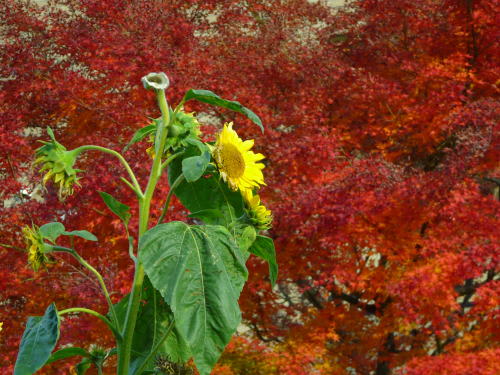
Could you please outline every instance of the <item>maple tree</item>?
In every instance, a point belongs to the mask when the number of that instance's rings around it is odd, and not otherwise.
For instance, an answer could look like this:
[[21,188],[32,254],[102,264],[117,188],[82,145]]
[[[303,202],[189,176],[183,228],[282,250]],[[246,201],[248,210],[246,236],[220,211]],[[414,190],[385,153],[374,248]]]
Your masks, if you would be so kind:
[[[83,255],[104,274],[115,302],[128,290],[132,277],[131,265],[119,257],[129,246],[124,233],[92,189],[80,189],[63,203],[57,202],[57,189],[49,186],[43,202],[35,200],[40,189],[30,163],[40,127],[52,126],[61,142],[69,147],[92,142],[120,151],[135,131],[147,122],[146,116],[155,117],[154,102],[141,92],[140,77],[150,71],[167,71],[175,85],[168,97],[177,102],[188,88],[204,87],[256,109],[266,128],[265,136],[255,138],[267,158],[268,188],[262,192],[274,213],[275,223],[270,235],[276,240],[281,279],[274,291],[268,286],[268,266],[253,259],[247,264],[252,275],[239,303],[252,335],[239,337],[228,346],[217,371],[223,374],[343,374],[348,372],[386,374],[405,372],[412,374],[453,373],[498,374],[498,254],[499,124],[496,2],[490,0],[352,1],[347,7],[333,10],[321,3],[294,0],[268,1],[139,1],[129,4],[119,1],[64,1],[43,10],[20,0],[1,4],[3,49],[0,55],[2,128],[0,147],[3,209],[1,243],[21,243],[20,229],[25,223],[54,221],[54,215],[45,208],[54,204],[68,229],[86,228],[104,242],[88,248],[82,241]],[[49,271],[35,275],[25,267],[25,254],[2,247],[1,308],[0,366],[12,366],[26,316],[40,314],[40,306],[53,299],[62,307],[78,304],[96,309],[103,303],[96,287],[75,263],[63,257]],[[85,177],[86,186],[104,185],[103,189],[129,204],[133,195],[123,186],[113,183],[121,172],[109,157],[94,155],[84,160],[84,168],[96,172]],[[64,321],[61,343],[96,342],[110,348],[111,337],[90,328],[100,325],[84,317]],[[234,120],[244,135],[250,135],[250,124],[241,116],[195,104],[188,109],[209,114],[203,130],[209,135],[220,122]],[[148,159],[145,142],[125,153],[135,171]],[[179,219],[184,207],[174,199],[176,210],[167,219]],[[156,199],[168,194],[165,183]],[[139,173],[140,183],[148,177]]]

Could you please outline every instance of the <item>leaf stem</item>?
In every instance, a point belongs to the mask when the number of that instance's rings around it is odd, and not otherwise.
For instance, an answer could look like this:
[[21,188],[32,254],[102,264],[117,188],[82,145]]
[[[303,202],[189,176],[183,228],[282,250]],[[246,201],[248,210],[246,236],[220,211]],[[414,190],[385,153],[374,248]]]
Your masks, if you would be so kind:
[[161,170],[163,170],[174,160],[179,156],[183,154],[185,152],[183,151],[175,154],[166,159],[165,162],[163,162],[161,166]]
[[157,225],[161,223],[163,220],[170,204],[171,198],[175,190],[178,186],[184,179],[184,175],[180,174],[174,182],[171,187],[167,196],[166,201],[163,207],[162,212],[158,220]]
[[71,308],[59,311],[58,314],[60,316],[71,313],[86,313],[95,316],[106,324],[114,334],[118,341],[122,341],[122,337],[121,335],[111,321],[107,318],[101,314],[93,310],[85,308],[77,307],[73,308]]
[[114,323],[119,329],[120,327],[119,321],[118,319],[112,302],[106,286],[103,279],[102,275],[93,267],[87,262],[73,249],[57,246],[53,246],[53,250],[59,252],[65,252],[70,254],[81,264],[95,275],[100,285],[109,307],[109,309],[112,315]]
[[95,151],[99,151],[110,154],[117,157],[128,173],[133,185],[134,189],[133,189],[139,197],[142,197],[143,195],[142,191],[134,173],[128,163],[121,154],[116,151],[104,147],[93,145],[86,145],[78,147],[74,151],[78,153],[94,150]]

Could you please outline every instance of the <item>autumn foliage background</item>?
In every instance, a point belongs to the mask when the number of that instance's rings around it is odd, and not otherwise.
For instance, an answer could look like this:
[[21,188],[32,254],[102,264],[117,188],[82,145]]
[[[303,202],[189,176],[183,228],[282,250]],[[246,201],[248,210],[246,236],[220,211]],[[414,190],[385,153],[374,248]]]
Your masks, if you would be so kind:
[[[278,286],[271,291],[266,265],[254,258],[249,261],[250,279],[240,300],[247,330],[232,340],[214,373],[223,375],[392,374],[500,374],[499,317],[499,174],[499,3],[493,0],[358,0],[339,8],[304,0],[162,0],[52,0],[42,7],[19,0],[0,2],[0,154],[1,206],[0,243],[23,246],[20,230],[24,224],[62,221],[68,229],[88,229],[101,240],[97,245],[77,241],[77,250],[104,275],[116,302],[130,289],[133,265],[127,255],[127,241],[117,219],[107,212],[96,190],[106,191],[127,204],[134,197],[119,181],[122,169],[111,157],[89,153],[78,166],[86,171],[80,190],[64,202],[58,202],[56,189],[50,186],[43,192],[31,163],[38,140],[48,138],[42,128],[52,126],[60,142],[69,148],[91,143],[121,150],[136,130],[158,115],[153,97],[140,86],[140,78],[149,72],[164,71],[172,78],[167,99],[176,104],[188,88],[208,88],[226,99],[238,100],[261,116],[266,129],[264,136],[241,115],[193,104],[186,108],[199,114],[208,138],[226,121],[234,121],[239,134],[256,140],[256,149],[266,155],[266,187],[262,193],[276,220],[270,234],[276,241],[280,274]],[[11,374],[27,315],[40,315],[53,299],[60,310],[78,305],[103,312],[105,304],[93,279],[69,257],[61,255],[49,271],[35,274],[26,267],[26,254],[0,246],[0,321],[4,322],[0,338],[0,373]],[[83,316],[63,320],[60,345],[97,343],[110,347],[112,340],[101,323]],[[145,141],[124,154],[144,184],[149,160]],[[67,373],[72,362],[46,370],[46,374]],[[182,204],[174,202],[176,209],[170,218],[184,219]],[[162,202],[168,190],[165,179],[155,201]]]

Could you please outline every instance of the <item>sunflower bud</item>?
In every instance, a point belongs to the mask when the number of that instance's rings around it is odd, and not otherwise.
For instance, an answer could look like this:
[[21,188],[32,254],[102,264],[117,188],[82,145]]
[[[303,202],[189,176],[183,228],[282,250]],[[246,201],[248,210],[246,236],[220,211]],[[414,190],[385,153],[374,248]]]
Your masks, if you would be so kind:
[[[163,157],[168,157],[171,153],[179,150],[180,148],[188,146],[190,140],[198,140],[201,134],[200,125],[193,113],[186,113],[181,108],[175,115],[175,119],[169,128],[169,132],[166,140]],[[149,142],[153,145],[145,151],[154,159],[155,151],[154,143],[155,139],[155,131],[150,136]],[[161,119],[155,119],[153,124],[157,126]]]
[[44,242],[44,238],[40,231],[39,227],[33,225],[32,227],[26,226],[22,229],[23,236],[26,244],[26,251],[28,254],[28,263],[35,272],[38,271],[41,266],[45,266],[46,264],[51,263],[49,259],[46,254],[46,246]]
[[159,73],[150,73],[145,76],[141,78],[141,80],[145,89],[150,90],[166,90],[169,86],[169,79],[165,73],[161,72]]
[[249,217],[252,223],[257,229],[261,230],[265,230],[270,229],[272,225],[273,217],[271,211],[261,204],[259,195],[253,195],[253,192],[248,189],[241,192],[243,196],[247,210],[246,210]]
[[169,359],[160,355],[155,358],[155,369],[159,374],[170,375],[192,375],[193,371],[190,367],[170,361]]
[[74,190],[74,184],[79,185],[78,180],[77,173],[82,171],[77,169],[73,169],[78,153],[74,151],[69,151],[62,145],[56,141],[52,130],[48,127],[47,131],[52,140],[48,142],[41,141],[44,145],[37,149],[36,152],[37,159],[35,160],[35,164],[42,164],[40,172],[46,171],[43,181],[44,186],[51,179],[59,188],[58,195],[61,200],[72,194]]

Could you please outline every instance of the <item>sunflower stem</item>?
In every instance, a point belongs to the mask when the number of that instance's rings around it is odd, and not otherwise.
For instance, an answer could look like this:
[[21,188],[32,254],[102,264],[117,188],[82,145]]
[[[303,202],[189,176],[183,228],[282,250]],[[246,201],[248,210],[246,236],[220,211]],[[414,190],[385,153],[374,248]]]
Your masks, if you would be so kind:
[[182,174],[177,177],[177,178],[172,185],[167,196],[166,200],[164,205],[160,216],[158,220],[157,225],[161,223],[163,220],[169,207],[172,196],[175,190],[182,181],[184,181],[184,175]]
[[96,317],[102,321],[108,326],[115,336],[118,342],[122,341],[122,337],[113,323],[107,318],[101,314],[93,310],[85,308],[75,307],[76,308],[71,308],[59,311],[58,314],[60,316],[71,313],[86,313],[92,315]]
[[78,154],[83,152],[92,150],[110,154],[118,158],[120,162],[124,167],[129,175],[129,176],[132,181],[133,186],[135,191],[138,196],[142,198],[143,194],[135,175],[132,170],[130,166],[123,156],[119,152],[104,147],[93,145],[85,145],[72,150]]
[[[150,216],[150,209],[151,201],[157,183],[162,173],[162,157],[171,120],[164,90],[156,90],[157,99],[162,115],[162,120],[157,132],[159,143],[158,150],[155,150],[155,155],[150,175],[146,189],[139,205],[139,240],[148,229],[148,225]],[[131,356],[132,343],[140,302],[145,274],[144,268],[139,259],[137,259],[133,284],[126,316],[123,334],[124,339],[123,344],[120,348],[118,364],[118,375],[128,375]]]
[[70,254],[81,264],[86,268],[92,272],[97,278],[108,304],[110,312],[112,316],[114,324],[120,329],[119,321],[109,294],[106,286],[103,279],[102,275],[93,267],[87,262],[73,249],[57,246],[53,246],[53,251],[61,252],[65,252]]

